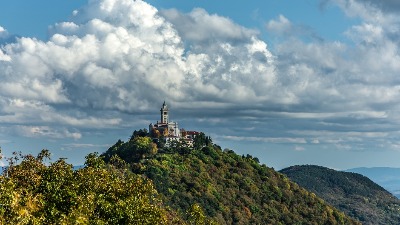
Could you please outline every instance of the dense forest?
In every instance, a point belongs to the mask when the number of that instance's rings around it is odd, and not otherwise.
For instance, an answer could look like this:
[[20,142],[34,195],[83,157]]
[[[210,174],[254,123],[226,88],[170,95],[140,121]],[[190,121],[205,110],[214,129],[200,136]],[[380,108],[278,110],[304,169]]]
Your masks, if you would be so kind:
[[344,172],[334,170],[319,166],[303,165],[305,166],[293,166],[280,171],[288,176],[289,178],[308,190],[315,193],[320,197],[330,204],[341,210],[350,216],[360,221],[364,224],[376,225],[380,224],[384,225],[391,224],[400,224],[400,200],[395,197],[387,191],[366,177],[356,173]]
[[228,149],[222,150],[220,146],[213,144],[211,138],[202,133],[194,139],[194,148],[189,148],[178,142],[172,144],[168,147],[159,148],[142,132],[134,132],[129,141],[125,142],[119,140],[116,144],[108,149],[102,156],[109,163],[113,157],[120,158],[126,161],[127,165],[135,174],[141,174],[153,181],[156,189],[160,194],[165,204],[170,207],[185,219],[185,210],[192,205],[197,204],[202,208],[209,219],[220,224],[358,224],[336,209],[328,205],[321,199],[292,182],[285,176],[259,163],[258,159],[249,155],[241,156]]
[[193,149],[179,142],[169,144],[155,143],[143,132],[135,132],[127,142],[119,141],[102,154],[94,153],[87,155],[84,168],[74,169],[62,159],[50,162],[50,152],[44,149],[38,156],[17,154],[7,159],[9,164],[0,177],[0,224],[215,224],[359,224],[312,193],[307,191],[291,181],[286,176],[260,164],[258,159],[249,155],[241,156],[228,149],[223,150],[208,137],[202,133],[195,138]]

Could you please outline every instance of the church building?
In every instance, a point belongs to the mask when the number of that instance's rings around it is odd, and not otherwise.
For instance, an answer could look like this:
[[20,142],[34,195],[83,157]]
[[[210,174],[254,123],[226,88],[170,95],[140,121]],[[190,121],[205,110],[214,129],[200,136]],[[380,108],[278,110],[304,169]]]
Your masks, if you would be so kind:
[[169,120],[169,112],[168,107],[164,100],[164,102],[160,110],[161,117],[161,121],[157,121],[156,125],[152,123],[149,125],[149,131],[151,136],[157,138],[161,137],[161,136],[165,138],[170,138],[174,139],[179,140],[179,139],[181,135],[180,131],[178,127],[178,123],[177,122],[173,122]]
[[154,125],[152,122],[149,126],[149,133],[152,138],[158,141],[162,137],[164,140],[167,147],[172,141],[177,141],[181,143],[185,143],[185,145],[189,147],[193,147],[194,138],[200,133],[196,131],[186,131],[183,129],[180,130],[177,122],[170,121],[169,116],[169,111],[168,107],[164,100],[164,102],[160,110],[160,121],[157,121]]

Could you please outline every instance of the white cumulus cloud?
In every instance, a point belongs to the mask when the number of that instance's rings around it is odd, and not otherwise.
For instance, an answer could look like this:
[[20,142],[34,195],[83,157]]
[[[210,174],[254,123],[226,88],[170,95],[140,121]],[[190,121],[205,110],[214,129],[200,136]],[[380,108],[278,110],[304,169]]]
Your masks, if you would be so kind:
[[5,38],[7,38],[9,35],[7,30],[1,26],[0,27],[0,39]]
[[54,129],[50,127],[46,126],[19,126],[15,127],[15,132],[20,135],[27,137],[42,138],[51,138],[55,139],[68,138],[79,139],[83,136],[78,132],[72,132],[68,130],[64,129]]
[[[280,40],[272,52],[265,41],[261,40],[258,31],[241,26],[230,19],[198,8],[186,13],[173,9],[160,11],[144,1],[120,0],[89,0],[88,5],[73,12],[71,19],[51,26],[49,41],[42,41],[28,37],[18,38],[11,43],[1,45],[0,53],[0,124],[14,127],[17,134],[29,137],[38,137],[82,139],[86,129],[130,127],[126,119],[156,111],[163,99],[189,117],[199,116],[193,121],[205,120],[208,127],[214,124],[230,127],[253,127],[254,136],[227,131],[223,139],[269,143],[314,144],[339,143],[345,145],[372,139],[380,141],[384,138],[395,138],[395,134],[388,132],[396,126],[398,119],[400,91],[399,20],[393,13],[385,14],[384,8],[354,0],[331,0],[349,15],[361,18],[361,22],[349,28],[346,33],[352,43],[320,40],[312,29],[292,22],[283,15],[266,23],[268,35],[289,36]],[[305,131],[312,129],[322,132],[321,136],[305,132],[289,133],[298,129]],[[352,126],[360,133],[343,133],[337,136],[337,130],[349,131]],[[379,129],[385,136],[371,135],[372,129]],[[8,35],[6,30],[0,26],[0,35]]]
[[[164,99],[182,106],[189,107],[204,103],[205,109],[224,102],[236,104],[244,101],[248,104],[258,104],[275,100],[274,95],[280,95],[272,89],[277,82],[275,71],[275,59],[265,42],[259,39],[256,31],[243,27],[224,17],[208,14],[204,9],[195,9],[186,15],[175,10],[161,12],[144,1],[120,0],[90,0],[87,6],[74,11],[71,20],[54,24],[50,29],[50,37],[47,42],[27,37],[17,38],[15,42],[3,46],[0,51],[0,102],[2,106],[0,120],[8,124],[17,124],[24,135],[31,133],[43,136],[58,137],[60,133],[67,137],[78,138],[72,134],[59,131],[51,126],[80,127],[109,127],[122,125],[123,113],[143,113],[153,109]],[[42,126],[30,126],[31,122],[47,124]]]

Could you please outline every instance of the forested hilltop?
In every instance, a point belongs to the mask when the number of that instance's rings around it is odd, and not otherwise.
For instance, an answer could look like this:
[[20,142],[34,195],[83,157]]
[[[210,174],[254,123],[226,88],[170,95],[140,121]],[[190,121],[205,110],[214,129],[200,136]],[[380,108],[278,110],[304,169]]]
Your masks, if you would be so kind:
[[227,149],[223,150],[208,137],[202,133],[196,136],[192,148],[178,141],[165,146],[162,142],[158,142],[158,146],[143,132],[136,131],[127,142],[119,141],[100,156],[96,153],[89,154],[86,158],[85,166],[76,170],[62,159],[48,163],[50,152],[46,149],[36,156],[16,153],[12,157],[7,159],[9,165],[0,177],[0,224],[156,224],[308,224],[360,224],[343,213],[327,204],[313,193],[307,191],[291,181],[285,176],[259,163],[258,159],[251,156],[240,156]]
[[285,176],[259,163],[258,159],[251,156],[240,156],[227,149],[223,150],[217,145],[212,143],[212,139],[202,133],[195,138],[193,148],[179,142],[172,143],[167,147],[154,144],[151,139],[147,137],[145,132],[135,132],[128,142],[119,141],[102,155],[107,163],[119,158],[123,159],[128,167],[136,174],[141,174],[153,181],[155,188],[162,197],[164,204],[172,209],[185,219],[185,210],[194,205],[200,206],[209,220],[222,224],[358,224],[343,213],[325,203],[322,199],[293,183]]
[[315,193],[322,198],[328,203],[343,211],[348,215],[362,222],[362,224],[379,225],[377,224],[386,225],[391,224],[395,225],[400,224],[400,200],[395,197],[390,193],[366,177],[359,174],[354,173],[337,171],[319,166],[306,165],[302,166],[295,166],[284,169],[280,171],[288,176],[289,178],[308,190]]

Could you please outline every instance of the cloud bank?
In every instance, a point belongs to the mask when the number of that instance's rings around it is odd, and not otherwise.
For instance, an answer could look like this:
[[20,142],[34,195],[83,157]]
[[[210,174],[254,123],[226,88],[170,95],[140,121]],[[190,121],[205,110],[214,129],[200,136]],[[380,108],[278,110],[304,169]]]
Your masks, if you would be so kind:
[[[290,37],[278,45],[275,55],[278,63],[277,68],[280,80],[284,82],[298,101],[298,106],[290,108],[290,114],[298,118],[306,113],[311,116],[303,119],[313,119],[314,123],[308,123],[308,128],[296,135],[315,137],[320,143],[324,142],[328,143],[343,142],[351,149],[372,149],[385,149],[393,147],[393,143],[398,143],[398,123],[400,84],[398,75],[400,70],[399,59],[399,29],[400,17],[388,12],[397,8],[390,8],[394,3],[390,1],[376,4],[372,1],[336,0],[331,2],[339,7],[349,16],[359,18],[362,22],[349,28],[344,34],[350,39],[351,43],[320,41],[304,41],[305,32],[298,33],[302,28],[293,23],[283,16],[268,22],[266,26],[270,33],[277,35],[285,34]],[[368,135],[376,131],[383,131],[384,137]],[[306,131],[310,128],[318,131],[312,135]],[[301,113],[296,113],[296,108]],[[312,31],[308,35],[313,36]]]
[[[103,0],[105,1],[91,0],[86,7],[74,12],[71,21],[55,24],[50,31],[51,35],[47,42],[25,37],[18,39],[15,43],[3,45],[0,52],[0,73],[1,79],[0,90],[2,114],[0,120],[21,123],[32,121],[64,125],[68,126],[84,124],[89,127],[106,127],[119,125],[122,120],[97,115],[95,119],[85,112],[96,110],[107,110],[118,112],[140,113],[152,110],[163,99],[183,105],[195,105],[199,103],[210,102],[210,109],[214,104],[238,103],[248,100],[259,102],[267,98],[268,88],[275,84],[273,56],[268,50],[265,43],[256,37],[256,32],[240,26],[226,18],[208,14],[205,10],[195,9],[188,16],[175,11],[166,12],[162,15],[152,6],[142,1],[121,0],[117,1]],[[195,26],[198,30],[186,31],[188,26]],[[186,42],[190,42],[190,47],[184,48]],[[187,19],[188,23],[177,23]],[[31,115],[42,115],[33,119]],[[15,111],[22,112],[15,115]]]
[[[244,27],[227,18],[207,12],[199,7],[186,14],[174,9],[160,11],[143,1],[121,0],[90,0],[87,6],[73,12],[70,21],[58,23],[51,27],[49,41],[43,41],[23,36],[12,43],[2,44],[0,50],[0,123],[14,128],[14,132],[21,136],[80,139],[84,129],[113,129],[129,125],[128,115],[144,115],[157,110],[161,102],[166,100],[179,112],[183,122],[195,117],[205,129],[217,129],[216,133],[225,133],[220,137],[229,140],[241,140],[294,144],[293,149],[306,152],[305,144],[329,144],[341,148],[364,149],[371,145],[382,147],[393,147],[400,146],[398,135],[400,79],[399,30],[399,17],[391,11],[399,8],[394,1],[378,4],[371,1],[331,0],[349,16],[360,18],[362,22],[348,29],[346,35],[352,44],[325,41],[309,28],[295,24],[283,15],[265,23],[269,35],[287,36],[272,49],[259,37],[260,31]],[[0,26],[0,38],[8,36],[7,30]],[[247,130],[240,127],[251,127],[251,135]]]

